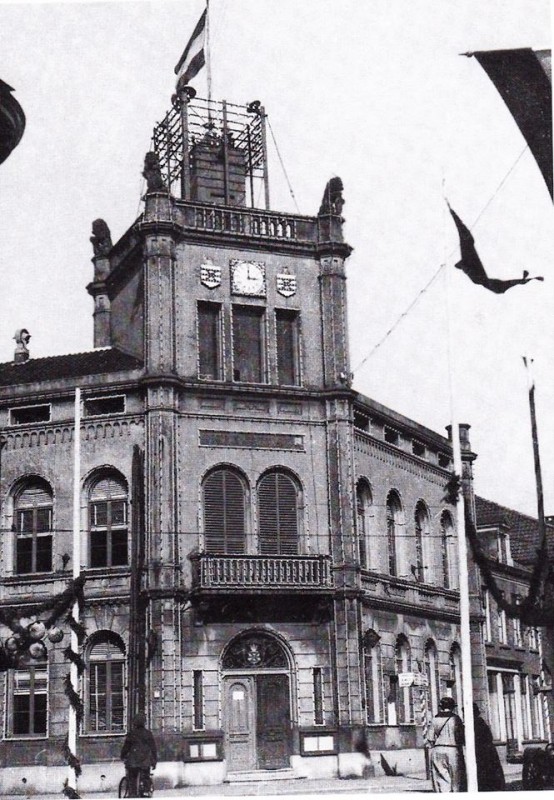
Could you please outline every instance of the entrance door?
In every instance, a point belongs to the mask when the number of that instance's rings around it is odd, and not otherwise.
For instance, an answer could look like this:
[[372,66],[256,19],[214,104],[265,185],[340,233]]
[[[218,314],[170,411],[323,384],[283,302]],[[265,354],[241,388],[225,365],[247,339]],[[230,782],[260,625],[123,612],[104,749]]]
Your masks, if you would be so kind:
[[230,771],[247,771],[256,768],[256,714],[254,677],[250,676],[225,679],[226,754]]
[[277,674],[275,675],[260,675],[256,676],[257,704],[256,743],[257,747],[258,765],[259,769],[278,769],[290,766],[289,758],[290,750],[290,705],[289,682],[287,675]]

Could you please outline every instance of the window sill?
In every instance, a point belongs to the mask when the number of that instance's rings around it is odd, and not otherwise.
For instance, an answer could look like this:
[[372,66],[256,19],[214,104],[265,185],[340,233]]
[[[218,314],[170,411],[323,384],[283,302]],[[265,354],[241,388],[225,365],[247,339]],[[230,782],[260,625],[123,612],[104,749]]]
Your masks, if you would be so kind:
[[126,735],[125,731],[117,732],[92,732],[88,731],[86,732],[79,733],[79,738],[87,739],[90,738],[101,738],[103,739],[111,737],[122,737]]
[[53,572],[53,571],[37,573],[29,573],[6,576],[0,579],[0,583],[4,585],[30,584],[43,582],[47,581],[52,582],[59,580],[67,580],[67,578],[71,576],[71,570],[64,570],[66,571]]
[[130,564],[125,566],[109,567],[83,567],[85,574],[91,578],[98,577],[120,575],[128,575],[131,571]]

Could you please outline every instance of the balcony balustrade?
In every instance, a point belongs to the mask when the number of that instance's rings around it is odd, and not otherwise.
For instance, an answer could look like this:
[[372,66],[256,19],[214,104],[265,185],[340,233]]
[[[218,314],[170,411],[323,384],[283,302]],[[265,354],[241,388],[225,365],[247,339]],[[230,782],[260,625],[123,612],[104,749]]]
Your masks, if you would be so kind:
[[332,589],[333,584],[330,557],[321,555],[307,556],[265,556],[201,554],[193,558],[194,569],[193,588],[204,590],[221,590],[238,589],[302,591],[311,590],[319,591]]

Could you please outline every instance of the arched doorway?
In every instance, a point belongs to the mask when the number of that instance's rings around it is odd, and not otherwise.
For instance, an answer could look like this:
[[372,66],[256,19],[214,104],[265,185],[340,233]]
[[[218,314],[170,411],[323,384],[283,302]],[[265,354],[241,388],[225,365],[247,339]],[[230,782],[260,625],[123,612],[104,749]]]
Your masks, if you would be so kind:
[[248,632],[234,639],[227,647],[222,656],[223,716],[225,736],[225,750],[228,770],[232,772],[260,769],[280,769],[290,767],[291,739],[290,661],[284,646],[277,638],[264,632]]

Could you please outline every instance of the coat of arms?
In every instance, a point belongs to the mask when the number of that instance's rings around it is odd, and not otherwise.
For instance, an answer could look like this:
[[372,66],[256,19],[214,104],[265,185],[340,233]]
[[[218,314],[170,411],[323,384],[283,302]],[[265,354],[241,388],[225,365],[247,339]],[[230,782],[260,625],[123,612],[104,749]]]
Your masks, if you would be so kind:
[[214,265],[211,259],[208,258],[200,267],[200,277],[201,283],[211,290],[221,285],[221,276],[222,272],[221,267]]
[[278,273],[276,279],[276,286],[278,293],[285,297],[291,297],[296,293],[297,287],[297,279],[295,275],[292,275],[287,272],[282,273]]

